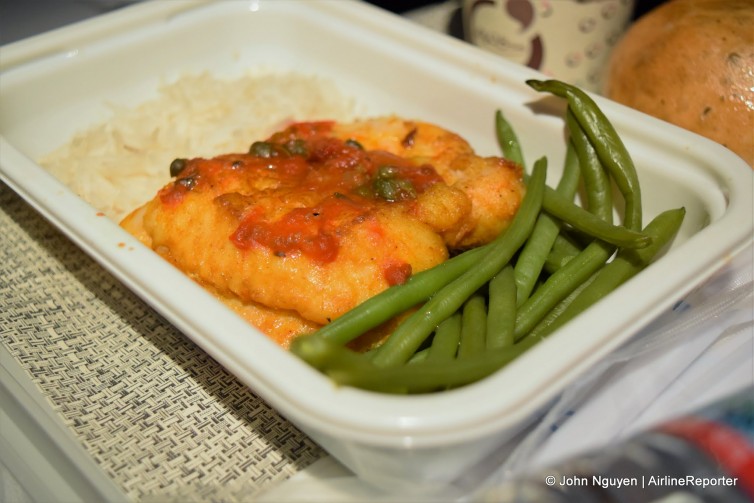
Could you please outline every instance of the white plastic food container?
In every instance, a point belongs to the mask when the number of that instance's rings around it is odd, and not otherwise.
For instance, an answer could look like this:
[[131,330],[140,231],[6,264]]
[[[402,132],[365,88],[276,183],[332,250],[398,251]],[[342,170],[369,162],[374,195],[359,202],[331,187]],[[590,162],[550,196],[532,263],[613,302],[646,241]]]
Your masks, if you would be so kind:
[[490,453],[535,417],[569,382],[711,274],[752,239],[752,171],[740,158],[713,142],[602,99],[596,99],[614,123],[634,157],[642,183],[646,222],[664,209],[686,206],[686,220],[671,250],[655,264],[557,333],[493,376],[458,390],[421,396],[389,396],[334,386],[328,379],[270,341],[163,260],[78,197],[32,160],[70,139],[75,132],[108,116],[105,101],[132,105],[153,96],[159,83],[205,70],[221,76],[238,75],[259,66],[319,74],[336,81],[342,92],[356,97],[369,115],[395,114],[434,122],[465,136],[481,155],[499,155],[493,132],[495,110],[501,108],[516,128],[529,160],[548,156],[551,180],[557,180],[564,155],[562,103],[527,88],[524,80],[543,76],[474,47],[356,1],[278,1],[188,2],[176,0],[145,3],[2,48],[0,131],[0,172],[2,179],[85,250],[228,369],[359,476],[374,483],[413,489],[428,481],[448,481]]

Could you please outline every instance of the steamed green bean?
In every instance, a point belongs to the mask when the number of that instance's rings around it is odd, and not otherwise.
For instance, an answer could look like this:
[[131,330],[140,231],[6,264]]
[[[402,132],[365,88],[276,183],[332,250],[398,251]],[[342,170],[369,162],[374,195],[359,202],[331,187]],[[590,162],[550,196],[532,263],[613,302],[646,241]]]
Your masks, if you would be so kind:
[[568,126],[571,140],[580,162],[580,171],[585,185],[586,203],[587,210],[608,223],[612,223],[613,217],[612,185],[609,178],[597,154],[588,137],[574,116],[573,111],[569,109],[566,113],[566,122]]
[[575,317],[646,267],[654,258],[676,235],[685,216],[685,208],[680,208],[665,211],[653,219],[648,225],[644,231],[653,238],[652,246],[639,250],[621,250],[613,260],[598,272],[590,282],[546,328],[538,331],[539,335],[553,331]]
[[[356,368],[333,367],[325,373],[339,385],[356,387],[369,390],[393,393],[424,393],[457,387],[475,382],[495,372],[528,350],[542,339],[538,338],[530,338],[514,346],[486,351],[466,358],[440,362],[427,360],[410,364],[386,367]],[[339,347],[334,349],[344,349]]]
[[545,211],[567,223],[576,229],[599,239],[617,246],[632,248],[640,248],[648,246],[652,239],[638,231],[622,226],[610,224],[560,195],[552,188],[546,186],[543,207]]
[[[561,221],[547,213],[540,214],[530,237],[526,242],[516,261],[514,269],[514,278],[516,286],[516,305],[520,306],[531,294],[540,275],[555,240],[561,229]],[[574,146],[569,141],[563,173],[556,189],[557,192],[567,198],[572,199],[578,187],[580,171]]]
[[606,243],[595,240],[580,253],[548,278],[545,282],[520,308],[517,313],[514,339],[517,341],[526,336],[543,317],[562,300],[601,267],[610,257],[616,248]]
[[495,129],[498,142],[505,158],[514,162],[525,168],[524,156],[517,136],[514,129],[504,116],[502,111],[498,110],[495,115]]
[[542,81],[530,80],[526,84],[538,91],[544,91],[566,99],[568,103],[569,108],[589,138],[605,168],[609,170],[625,201],[625,225],[628,229],[637,230],[642,229],[642,209],[640,185],[633,161],[623,142],[612,124],[594,101],[582,90],[569,84],[555,80]]
[[508,265],[490,280],[488,287],[488,308],[486,334],[486,347],[490,349],[503,348],[512,345],[515,325],[517,290],[512,266]]
[[558,270],[574,257],[578,255],[583,249],[576,241],[560,232],[556,237],[552,247],[544,265],[545,271],[551,274]]
[[457,355],[461,333],[461,313],[455,313],[439,324],[434,335],[427,360],[440,362],[453,360]]
[[470,297],[464,304],[462,308],[462,320],[461,335],[458,353],[458,358],[466,358],[473,355],[481,353],[485,350],[486,344],[487,314],[487,309],[485,296],[481,293],[477,292]]

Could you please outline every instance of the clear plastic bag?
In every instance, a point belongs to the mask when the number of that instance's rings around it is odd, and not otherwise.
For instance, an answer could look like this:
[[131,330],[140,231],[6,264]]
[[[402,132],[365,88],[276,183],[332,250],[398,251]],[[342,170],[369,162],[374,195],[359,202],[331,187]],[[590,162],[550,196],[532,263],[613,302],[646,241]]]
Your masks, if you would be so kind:
[[[703,389],[690,390],[697,397],[684,403],[663,397],[671,387],[676,386],[693,365],[706,356],[710,348],[738,339],[740,343],[751,343],[754,338],[754,283],[752,279],[753,250],[750,246],[730,264],[674,305],[672,310],[662,315],[624,345],[604,359],[564,391],[538,424],[513,450],[504,462],[484,484],[497,484],[586,451],[615,443],[640,430],[698,407],[704,402]],[[707,400],[732,392],[752,382],[749,375],[748,382],[732,380],[726,382],[727,389],[716,389]],[[708,377],[714,383],[715,375]],[[652,415],[646,412],[653,407]]]

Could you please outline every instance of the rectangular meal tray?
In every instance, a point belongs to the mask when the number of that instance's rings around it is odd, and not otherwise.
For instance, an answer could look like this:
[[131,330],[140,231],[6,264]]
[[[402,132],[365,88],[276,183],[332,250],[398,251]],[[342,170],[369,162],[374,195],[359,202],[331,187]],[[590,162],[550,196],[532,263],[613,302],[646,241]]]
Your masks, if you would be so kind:
[[495,109],[502,109],[518,131],[527,159],[549,157],[549,180],[557,181],[565,154],[561,103],[534,92],[524,82],[544,76],[358,1],[281,1],[253,0],[228,2],[173,1],[144,3],[1,48],[0,173],[3,180],[71,239],[213,357],[364,480],[397,488],[453,479],[518,432],[580,374],[717,270],[752,239],[752,171],[742,160],[718,144],[598,97],[597,101],[616,126],[636,162],[642,184],[646,221],[663,210],[684,205],[687,217],[671,249],[653,265],[554,335],[502,370],[476,384],[451,391],[419,396],[390,396],[337,386],[264,336],[46,172],[34,160],[69,140],[74,133],[108,117],[107,102],[130,106],[155,96],[159,84],[187,74],[206,71],[219,76],[236,76],[261,66],[321,75],[337,83],[340,92],[355,97],[368,115],[396,115],[434,122],[464,136],[481,155],[500,155],[493,131]]

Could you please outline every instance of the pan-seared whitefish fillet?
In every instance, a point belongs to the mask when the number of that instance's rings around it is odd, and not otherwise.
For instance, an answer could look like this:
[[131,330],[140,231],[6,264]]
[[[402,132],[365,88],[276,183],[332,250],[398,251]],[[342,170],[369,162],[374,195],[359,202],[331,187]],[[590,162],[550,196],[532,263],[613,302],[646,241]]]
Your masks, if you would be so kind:
[[[464,192],[472,203],[471,213],[462,224],[444,233],[444,239],[451,248],[469,248],[492,241],[510,222],[518,208],[524,190],[521,171],[511,163],[499,157],[481,157],[476,155],[468,142],[456,134],[433,124],[423,122],[409,121],[394,117],[389,117],[351,123],[336,123],[333,128],[333,135],[344,140],[354,139],[370,150],[384,150],[405,158],[417,164],[428,164],[434,167],[445,183]],[[432,219],[432,214],[421,214],[422,219]],[[435,208],[435,215],[442,213],[441,208]]]
[[476,157],[467,143],[458,136],[431,124],[388,118],[345,124],[322,122],[294,124],[265,141],[253,143],[249,153],[224,155],[211,159],[176,160],[171,168],[176,177],[153,199],[123,220],[121,225],[286,348],[293,336],[314,330],[391,285],[402,283],[412,274],[438,264],[448,258],[448,250],[471,247],[491,240],[508,225],[519,205],[524,191],[520,168],[501,159]]

